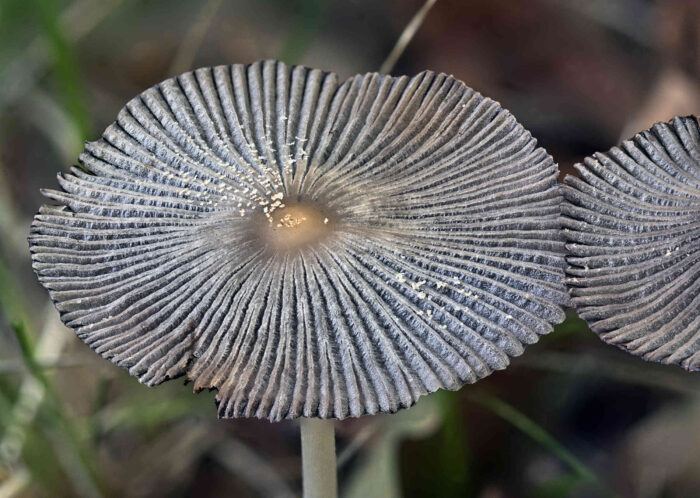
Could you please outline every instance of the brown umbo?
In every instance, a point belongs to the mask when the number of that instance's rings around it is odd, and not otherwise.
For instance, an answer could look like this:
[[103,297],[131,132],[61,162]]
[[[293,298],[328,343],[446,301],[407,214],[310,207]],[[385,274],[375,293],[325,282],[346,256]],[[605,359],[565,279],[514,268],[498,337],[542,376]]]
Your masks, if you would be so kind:
[[161,82],[130,101],[98,141],[87,143],[78,167],[59,177],[62,189],[43,192],[58,205],[42,207],[32,226],[30,240],[34,269],[58,308],[64,323],[92,348],[150,386],[184,374],[199,389],[215,388],[220,417],[256,416],[276,420],[299,417],[340,418],[395,411],[440,388],[455,390],[500,369],[564,318],[564,244],[559,235],[560,198],[556,164],[509,112],[448,75],[425,72],[411,78],[375,74],[357,75],[341,83],[333,73],[270,61],[202,69]]

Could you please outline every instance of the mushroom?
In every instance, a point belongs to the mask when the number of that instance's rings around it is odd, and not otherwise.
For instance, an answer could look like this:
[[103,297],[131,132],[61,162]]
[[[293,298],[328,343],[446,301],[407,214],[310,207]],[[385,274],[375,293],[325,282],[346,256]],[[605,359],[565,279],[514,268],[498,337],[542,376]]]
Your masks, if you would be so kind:
[[696,372],[700,366],[700,128],[697,116],[675,117],[669,123],[659,123],[604,153],[597,153],[575,166],[581,178],[567,176],[565,180],[562,224],[568,243],[568,281],[573,303],[578,313],[605,342],[616,345],[647,360],[677,365]]
[[455,390],[508,366],[509,360],[564,319],[564,244],[560,237],[557,165],[510,113],[451,76],[426,71],[412,78],[368,73],[340,82],[334,73],[272,61],[204,68],[163,81],[130,101],[98,141],[87,143],[78,167],[58,177],[62,190],[43,191],[58,206],[43,206],[32,224],[30,242],[35,272],[53,299],[64,323],[94,350],[150,386],[185,374],[196,390],[216,388],[219,417],[261,417],[274,421],[299,417],[336,418],[394,412],[439,389]]

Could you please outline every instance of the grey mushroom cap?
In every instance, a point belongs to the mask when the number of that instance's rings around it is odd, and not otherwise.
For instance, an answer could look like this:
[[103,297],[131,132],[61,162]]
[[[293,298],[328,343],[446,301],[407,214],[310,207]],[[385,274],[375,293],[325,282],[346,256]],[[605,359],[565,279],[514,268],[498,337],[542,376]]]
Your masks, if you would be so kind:
[[502,368],[565,317],[561,305],[569,301],[564,282],[565,258],[559,223],[561,194],[556,183],[557,165],[510,113],[452,77],[427,71],[410,78],[368,73],[340,82],[334,73],[267,60],[253,64],[204,68],[164,81],[132,99],[98,141],[87,143],[78,167],[58,177],[62,189],[43,192],[57,205],[43,206],[33,222],[30,240],[34,270],[56,304],[62,319],[87,345],[150,386],[184,374],[199,389],[216,389],[219,417],[259,417],[274,420],[299,417],[341,418],[394,411],[413,405],[419,397],[441,388],[455,390]]
[[659,123],[605,153],[598,153],[576,165],[580,178],[568,176],[565,180],[562,228],[568,240],[568,282],[574,307],[604,341],[618,346],[647,360],[678,365],[697,372],[700,366],[700,128],[697,116],[675,117],[670,123]]

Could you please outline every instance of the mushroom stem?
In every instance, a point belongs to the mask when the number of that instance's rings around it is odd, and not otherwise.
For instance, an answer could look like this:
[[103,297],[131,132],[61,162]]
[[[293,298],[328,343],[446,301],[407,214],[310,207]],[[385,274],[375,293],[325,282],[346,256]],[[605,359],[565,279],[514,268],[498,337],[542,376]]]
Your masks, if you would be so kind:
[[301,431],[302,455],[303,487],[303,498],[337,498],[337,480],[334,424],[332,420],[313,418],[302,418],[300,421]]

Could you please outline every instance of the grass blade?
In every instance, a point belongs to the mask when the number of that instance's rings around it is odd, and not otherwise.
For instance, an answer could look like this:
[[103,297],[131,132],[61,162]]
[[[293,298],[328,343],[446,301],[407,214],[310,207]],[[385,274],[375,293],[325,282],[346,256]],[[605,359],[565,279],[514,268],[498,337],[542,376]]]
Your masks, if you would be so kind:
[[167,74],[174,76],[193,69],[192,65],[198,51],[213,23],[222,4],[222,0],[209,0],[202,8],[198,19],[189,28],[173,59]]
[[381,66],[379,72],[383,74],[389,74],[404,51],[424,21],[429,11],[433,7],[437,0],[427,0],[425,3],[406,26],[399,37],[394,47]]
[[602,486],[602,483],[596,474],[591,470],[544,429],[524,414],[505,402],[493,396],[477,395],[471,395],[469,399],[482,406],[503,419],[510,423],[532,439],[546,448],[553,454],[570,467],[581,479],[588,481],[597,483]]
[[66,458],[70,461],[72,467],[66,470],[71,476],[78,492],[85,496],[103,496],[102,488],[96,467],[96,459],[82,442],[77,430],[68,417],[62,410],[60,400],[50,380],[35,358],[33,345],[29,335],[21,323],[13,323],[12,328],[15,333],[26,367],[34,379],[41,385],[49,402],[43,405],[48,415],[47,420],[57,426],[57,442],[61,443],[61,448],[56,448],[64,453]]

